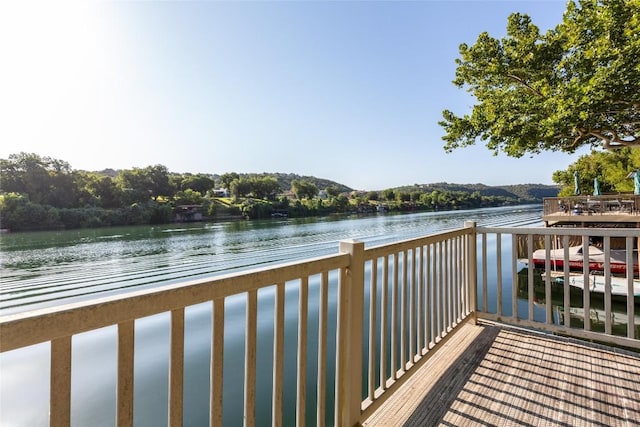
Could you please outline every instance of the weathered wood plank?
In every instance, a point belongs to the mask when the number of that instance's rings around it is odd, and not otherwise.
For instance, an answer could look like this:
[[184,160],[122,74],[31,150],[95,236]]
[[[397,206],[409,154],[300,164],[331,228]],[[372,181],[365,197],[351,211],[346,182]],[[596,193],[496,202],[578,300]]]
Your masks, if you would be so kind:
[[456,425],[569,425],[592,426],[640,425],[640,390],[637,386],[637,379],[640,372],[640,354],[575,340],[486,324],[474,325],[468,322],[390,398],[363,422],[363,426],[394,425],[414,426],[435,425],[451,426]]

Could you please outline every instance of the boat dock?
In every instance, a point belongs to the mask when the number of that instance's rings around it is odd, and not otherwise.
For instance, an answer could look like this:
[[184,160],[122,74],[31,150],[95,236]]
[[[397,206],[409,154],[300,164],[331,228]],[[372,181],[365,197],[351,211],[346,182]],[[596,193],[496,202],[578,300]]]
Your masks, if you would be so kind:
[[590,227],[640,227],[640,196],[631,194],[621,194],[617,195],[587,196],[578,196],[545,198],[543,202],[543,220],[546,227],[557,226]]

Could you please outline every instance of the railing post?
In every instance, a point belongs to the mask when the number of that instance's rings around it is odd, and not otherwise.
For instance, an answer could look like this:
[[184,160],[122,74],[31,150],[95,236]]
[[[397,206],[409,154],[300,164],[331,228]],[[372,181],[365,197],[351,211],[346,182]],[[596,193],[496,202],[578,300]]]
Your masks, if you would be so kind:
[[473,229],[468,237],[467,254],[467,279],[469,295],[469,308],[473,317],[474,324],[477,324],[477,243],[477,225],[475,221],[464,221],[464,227]]
[[349,427],[359,424],[360,420],[362,395],[363,337],[364,277],[364,242],[352,240],[348,240],[339,242],[339,252],[351,254],[349,268],[343,269],[340,281],[338,303],[337,335],[336,352],[336,383],[335,425]]

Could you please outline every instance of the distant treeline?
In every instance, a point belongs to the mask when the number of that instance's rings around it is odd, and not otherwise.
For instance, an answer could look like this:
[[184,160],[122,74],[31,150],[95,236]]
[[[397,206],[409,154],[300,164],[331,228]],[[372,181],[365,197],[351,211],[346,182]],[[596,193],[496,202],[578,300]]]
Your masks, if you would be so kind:
[[[392,211],[464,209],[541,201],[542,197],[557,195],[557,187],[528,185],[515,187],[460,186],[449,184],[418,185],[380,191],[357,192],[348,187],[329,180],[291,174],[249,174],[227,173],[220,175],[211,174],[171,173],[164,165],[159,165],[115,171],[111,169],[98,172],[74,170],[67,162],[30,153],[19,153],[0,160],[0,227],[14,231],[58,229],[145,224],[159,224],[194,218],[209,220],[224,218],[266,218],[275,213],[291,217],[370,212],[378,210]],[[187,209],[191,213],[198,212],[197,216],[184,216]],[[522,187],[520,194],[512,190]]]

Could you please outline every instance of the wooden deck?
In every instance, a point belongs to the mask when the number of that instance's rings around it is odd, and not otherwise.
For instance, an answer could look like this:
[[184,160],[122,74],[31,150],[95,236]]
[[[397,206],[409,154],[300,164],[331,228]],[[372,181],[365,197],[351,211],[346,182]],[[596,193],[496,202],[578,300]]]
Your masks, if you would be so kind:
[[363,426],[500,426],[508,425],[531,426],[640,426],[640,354],[628,351],[585,342],[488,324],[474,325],[468,322],[387,401],[363,423]]

